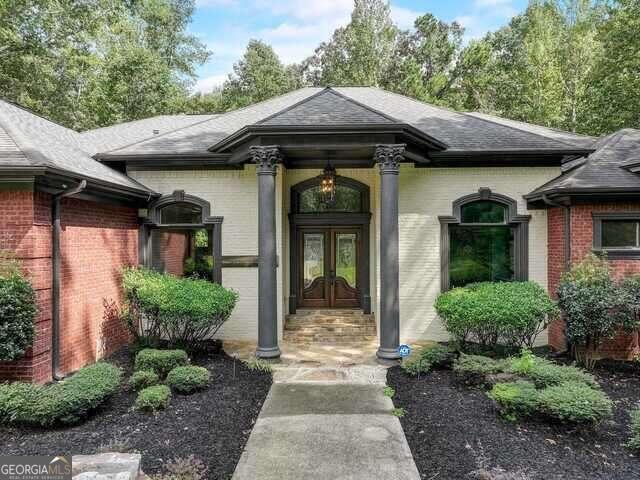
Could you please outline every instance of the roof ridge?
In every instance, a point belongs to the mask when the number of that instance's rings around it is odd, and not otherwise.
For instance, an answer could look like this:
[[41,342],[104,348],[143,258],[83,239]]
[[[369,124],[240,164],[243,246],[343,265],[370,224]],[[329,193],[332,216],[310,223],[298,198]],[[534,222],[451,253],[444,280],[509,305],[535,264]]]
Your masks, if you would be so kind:
[[555,131],[559,133],[564,133],[568,134],[587,138],[596,140],[600,137],[590,135],[567,131],[558,128],[541,125],[537,123],[531,123],[500,116],[479,111],[473,111],[471,112],[460,112],[469,115],[474,116],[474,118],[483,118],[481,117],[475,117],[474,113],[475,114],[484,115],[497,118],[502,119],[521,124],[535,126]]
[[[259,125],[285,112],[287,112],[308,101],[319,96],[324,93],[330,90],[330,87],[323,87],[317,92],[296,102],[295,103],[276,112],[264,118],[259,121],[254,123],[254,125]],[[304,88],[309,88],[308,86]]]
[[160,138],[175,132],[200,125],[213,120],[222,120],[224,116],[242,111],[273,100],[284,97],[297,91],[312,88],[319,88],[317,87],[303,87],[264,100],[233,110],[218,114],[213,118],[209,118],[192,124],[187,126],[181,127],[141,140],[124,145],[115,149],[104,152],[98,152],[98,154],[103,153],[109,153],[114,152],[153,140]]
[[24,111],[29,114],[33,116],[37,117],[49,123],[56,125],[77,135],[81,135],[78,131],[65,126],[48,118],[41,114],[36,112],[29,108],[20,104],[20,103],[10,100],[3,96],[0,96],[0,101],[4,102]]
[[[363,103],[356,100],[352,98],[347,95],[340,92],[331,87],[328,87],[332,92],[341,97],[357,105],[392,121],[398,123],[405,123],[396,118],[381,111]],[[357,87],[360,88],[378,88],[376,87]],[[354,88],[353,86],[348,88]]]

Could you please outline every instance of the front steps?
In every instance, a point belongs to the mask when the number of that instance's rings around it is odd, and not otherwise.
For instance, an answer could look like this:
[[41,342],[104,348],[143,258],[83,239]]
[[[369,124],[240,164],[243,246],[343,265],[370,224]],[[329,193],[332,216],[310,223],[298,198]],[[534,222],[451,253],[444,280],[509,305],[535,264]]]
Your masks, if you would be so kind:
[[366,343],[377,340],[375,318],[373,314],[364,314],[361,310],[339,309],[298,309],[296,314],[286,316],[284,330],[284,340],[296,343],[318,343],[341,344]]

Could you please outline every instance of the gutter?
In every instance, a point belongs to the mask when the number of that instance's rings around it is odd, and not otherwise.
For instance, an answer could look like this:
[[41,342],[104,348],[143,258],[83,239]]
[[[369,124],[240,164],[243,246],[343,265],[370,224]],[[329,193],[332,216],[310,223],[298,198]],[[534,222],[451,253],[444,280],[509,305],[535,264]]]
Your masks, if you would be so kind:
[[61,232],[61,199],[75,195],[81,192],[86,188],[87,184],[86,180],[82,180],[77,186],[57,194],[53,196],[52,207],[52,376],[54,380],[62,380],[65,376],[59,372],[60,362],[60,288],[61,266],[60,238]]

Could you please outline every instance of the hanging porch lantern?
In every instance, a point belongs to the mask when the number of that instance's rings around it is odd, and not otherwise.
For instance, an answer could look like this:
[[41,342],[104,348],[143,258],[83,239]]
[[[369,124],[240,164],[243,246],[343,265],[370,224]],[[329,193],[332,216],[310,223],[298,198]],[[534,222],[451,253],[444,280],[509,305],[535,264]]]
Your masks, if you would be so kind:
[[326,205],[331,205],[335,202],[336,198],[336,169],[329,164],[324,170],[320,178],[320,194],[322,203]]

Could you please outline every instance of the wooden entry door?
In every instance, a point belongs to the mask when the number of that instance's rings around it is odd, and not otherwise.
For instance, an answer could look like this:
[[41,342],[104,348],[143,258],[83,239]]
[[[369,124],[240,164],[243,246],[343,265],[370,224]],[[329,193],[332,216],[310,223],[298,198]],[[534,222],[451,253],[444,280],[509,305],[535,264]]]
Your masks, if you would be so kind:
[[361,244],[362,231],[360,227],[303,227],[298,230],[298,306],[314,308],[360,308],[360,281],[358,275],[362,249]]

